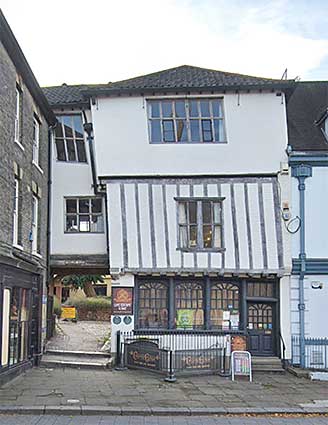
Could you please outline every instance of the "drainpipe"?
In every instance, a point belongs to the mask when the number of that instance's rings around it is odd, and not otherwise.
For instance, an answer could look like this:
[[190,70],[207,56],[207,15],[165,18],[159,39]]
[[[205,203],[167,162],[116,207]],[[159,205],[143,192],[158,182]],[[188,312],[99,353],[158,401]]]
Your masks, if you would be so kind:
[[292,169],[292,176],[298,179],[300,217],[301,221],[300,230],[300,248],[299,255],[300,263],[299,286],[299,302],[298,306],[299,314],[300,330],[299,334],[300,338],[300,364],[301,368],[305,368],[305,312],[304,289],[304,278],[306,270],[305,234],[305,179],[312,176],[312,170],[311,166],[302,164]]
[[91,122],[87,122],[87,118],[85,113],[83,110],[84,122],[83,126],[85,131],[87,135],[87,138],[89,149],[91,168],[93,187],[95,195],[99,195],[103,196],[105,203],[105,211],[106,233],[106,247],[108,266],[108,274],[110,270],[109,249],[109,233],[108,229],[109,229],[108,215],[107,194],[107,190],[105,193],[99,192],[98,188],[97,175],[96,171],[94,154],[93,143],[94,138],[93,135],[93,126]]
[[47,188],[48,192],[47,207],[47,257],[46,261],[47,265],[47,279],[46,284],[48,288],[50,280],[51,275],[50,270],[50,257],[51,235],[51,206],[52,184],[52,159],[53,139],[52,141],[53,135],[53,131],[57,124],[53,124],[55,125],[49,127],[48,132],[48,175]]

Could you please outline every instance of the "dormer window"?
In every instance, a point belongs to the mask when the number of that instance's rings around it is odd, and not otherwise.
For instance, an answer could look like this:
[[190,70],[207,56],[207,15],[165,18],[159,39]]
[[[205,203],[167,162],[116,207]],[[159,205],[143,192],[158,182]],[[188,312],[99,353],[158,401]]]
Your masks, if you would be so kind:
[[224,122],[223,111],[223,102],[221,98],[215,98],[211,99],[205,98],[194,98],[190,99],[174,99],[148,100],[148,111],[149,127],[150,143],[154,144],[165,143],[216,143],[225,142]]

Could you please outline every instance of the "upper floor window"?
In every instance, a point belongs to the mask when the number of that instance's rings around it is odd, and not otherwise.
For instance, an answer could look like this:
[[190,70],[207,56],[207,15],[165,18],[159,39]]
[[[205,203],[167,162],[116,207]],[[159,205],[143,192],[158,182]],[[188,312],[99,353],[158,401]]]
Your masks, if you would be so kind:
[[178,216],[179,238],[178,245],[181,250],[218,250],[222,249],[222,199],[196,198],[185,199],[180,197],[178,200]]
[[81,115],[65,115],[57,117],[58,122],[55,131],[55,139],[57,154],[57,161],[82,162],[87,162],[86,155],[82,121]]
[[87,232],[94,233],[102,233],[104,230],[103,215],[102,198],[65,198],[65,231],[74,233],[79,232],[83,233]]
[[13,216],[13,245],[19,245],[21,244],[20,231],[20,222],[21,218],[20,203],[20,180],[15,175],[14,186],[14,195]]
[[40,124],[37,118],[34,115],[33,122],[33,159],[32,157],[33,162],[37,165],[39,165],[39,150],[40,130]]
[[40,252],[40,223],[39,204],[39,200],[34,194],[32,197],[32,251],[34,254]]
[[15,115],[15,128],[14,137],[16,142],[20,144],[21,124],[21,109],[22,97],[22,93],[20,88],[17,84],[15,92],[16,96]]
[[211,99],[186,99],[164,100],[148,100],[148,107],[149,129],[151,143],[216,143],[225,141],[223,110],[222,99],[215,98]]

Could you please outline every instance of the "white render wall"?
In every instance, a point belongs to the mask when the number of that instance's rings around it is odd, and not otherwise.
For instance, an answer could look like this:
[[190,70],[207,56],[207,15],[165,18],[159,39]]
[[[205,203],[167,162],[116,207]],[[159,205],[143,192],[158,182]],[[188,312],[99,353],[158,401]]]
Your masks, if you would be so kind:
[[173,175],[218,174],[222,175],[233,174],[260,174],[278,172],[281,161],[286,161],[287,131],[284,95],[278,96],[274,93],[252,93],[248,94],[228,94],[222,95],[223,99],[227,143],[218,144],[150,144],[148,134],[147,98],[137,97],[98,98],[92,108],[95,136],[97,170],[99,176],[132,175]]

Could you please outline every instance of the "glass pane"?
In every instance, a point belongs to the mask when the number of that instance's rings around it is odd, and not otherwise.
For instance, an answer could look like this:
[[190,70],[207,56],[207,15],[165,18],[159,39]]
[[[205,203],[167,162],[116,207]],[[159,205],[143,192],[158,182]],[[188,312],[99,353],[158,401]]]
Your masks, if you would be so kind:
[[212,246],[212,226],[205,225],[204,227],[203,225],[203,240],[204,248],[211,248]]
[[150,126],[151,124],[151,142],[154,143],[160,143],[162,140],[161,131],[160,120],[152,120]]
[[216,117],[222,117],[222,112],[221,101],[219,100],[213,100],[212,102],[212,106],[213,116]]
[[92,215],[91,223],[91,227],[90,231],[93,232],[103,232],[104,227],[103,224],[104,224],[103,217],[102,215]]
[[192,248],[197,246],[197,226],[192,225],[191,227],[190,225],[190,232],[189,243],[189,247],[191,247]]
[[205,224],[209,224],[212,222],[211,217],[211,203],[208,201],[203,201],[202,204],[202,213],[203,223]]
[[200,106],[201,116],[204,117],[210,117],[210,113],[209,102],[208,100],[201,100],[200,102]]
[[66,154],[64,144],[64,140],[56,140],[56,144],[57,158],[58,161],[66,161]]
[[71,232],[76,232],[78,231],[77,216],[78,215],[67,215],[66,218],[66,231]]
[[180,231],[180,247],[182,248],[186,248],[188,247],[187,230],[187,226],[181,226],[179,227]]
[[204,142],[211,142],[213,139],[212,135],[211,120],[203,120],[201,121],[202,125],[202,138]]
[[162,116],[165,117],[173,117],[173,112],[172,103],[171,101],[165,102],[166,101],[162,102]]
[[191,141],[196,142],[200,142],[200,135],[199,120],[190,120],[191,137]]
[[55,129],[55,137],[58,138],[62,138],[64,137],[63,134],[62,126],[60,117],[57,117],[58,121],[59,121],[56,126]]
[[66,144],[68,155],[68,160],[71,161],[76,161],[76,156],[74,142],[73,140],[68,140],[67,139]]
[[159,118],[160,116],[160,109],[159,107],[160,103],[158,102],[150,102],[150,116],[153,118]]
[[214,242],[213,246],[216,248],[221,248],[221,226],[214,226]]
[[73,117],[73,121],[75,132],[75,137],[78,138],[83,138],[83,132],[82,117],[79,115],[74,115]]
[[77,200],[75,199],[67,199],[66,202],[66,213],[77,213]]
[[68,138],[73,138],[72,120],[72,117],[70,116],[63,116],[62,119],[63,124],[64,128],[65,137]]
[[90,219],[89,215],[79,215],[79,231],[82,232],[89,232],[90,230]]
[[77,148],[78,160],[80,162],[87,162],[85,148],[85,144],[84,140],[77,140],[76,143]]
[[180,101],[176,101],[175,104],[175,111],[176,117],[183,118],[187,117],[186,116],[185,102],[182,100]]
[[97,198],[95,199],[91,199],[91,204],[92,212],[95,213],[101,213],[102,211],[102,200],[101,198]]
[[89,199],[80,199],[79,202],[79,213],[89,213]]
[[183,142],[184,142],[188,141],[186,123],[186,121],[182,120],[177,120],[177,140]]
[[214,222],[215,223],[220,224],[221,222],[221,204],[217,202],[215,203],[213,203]]
[[186,224],[187,222],[187,203],[183,202],[180,202],[179,205],[179,224]]
[[193,201],[191,201],[188,203],[189,209],[189,223],[192,224],[197,223],[197,202]]
[[192,117],[199,117],[198,106],[198,101],[194,100],[190,101],[189,102],[189,116]]
[[221,120],[214,120],[214,125],[215,137],[215,141],[224,141],[224,134],[223,121]]
[[174,128],[174,124],[173,120],[167,120],[162,122],[163,126],[163,131],[164,141],[169,142],[173,142],[175,141]]

